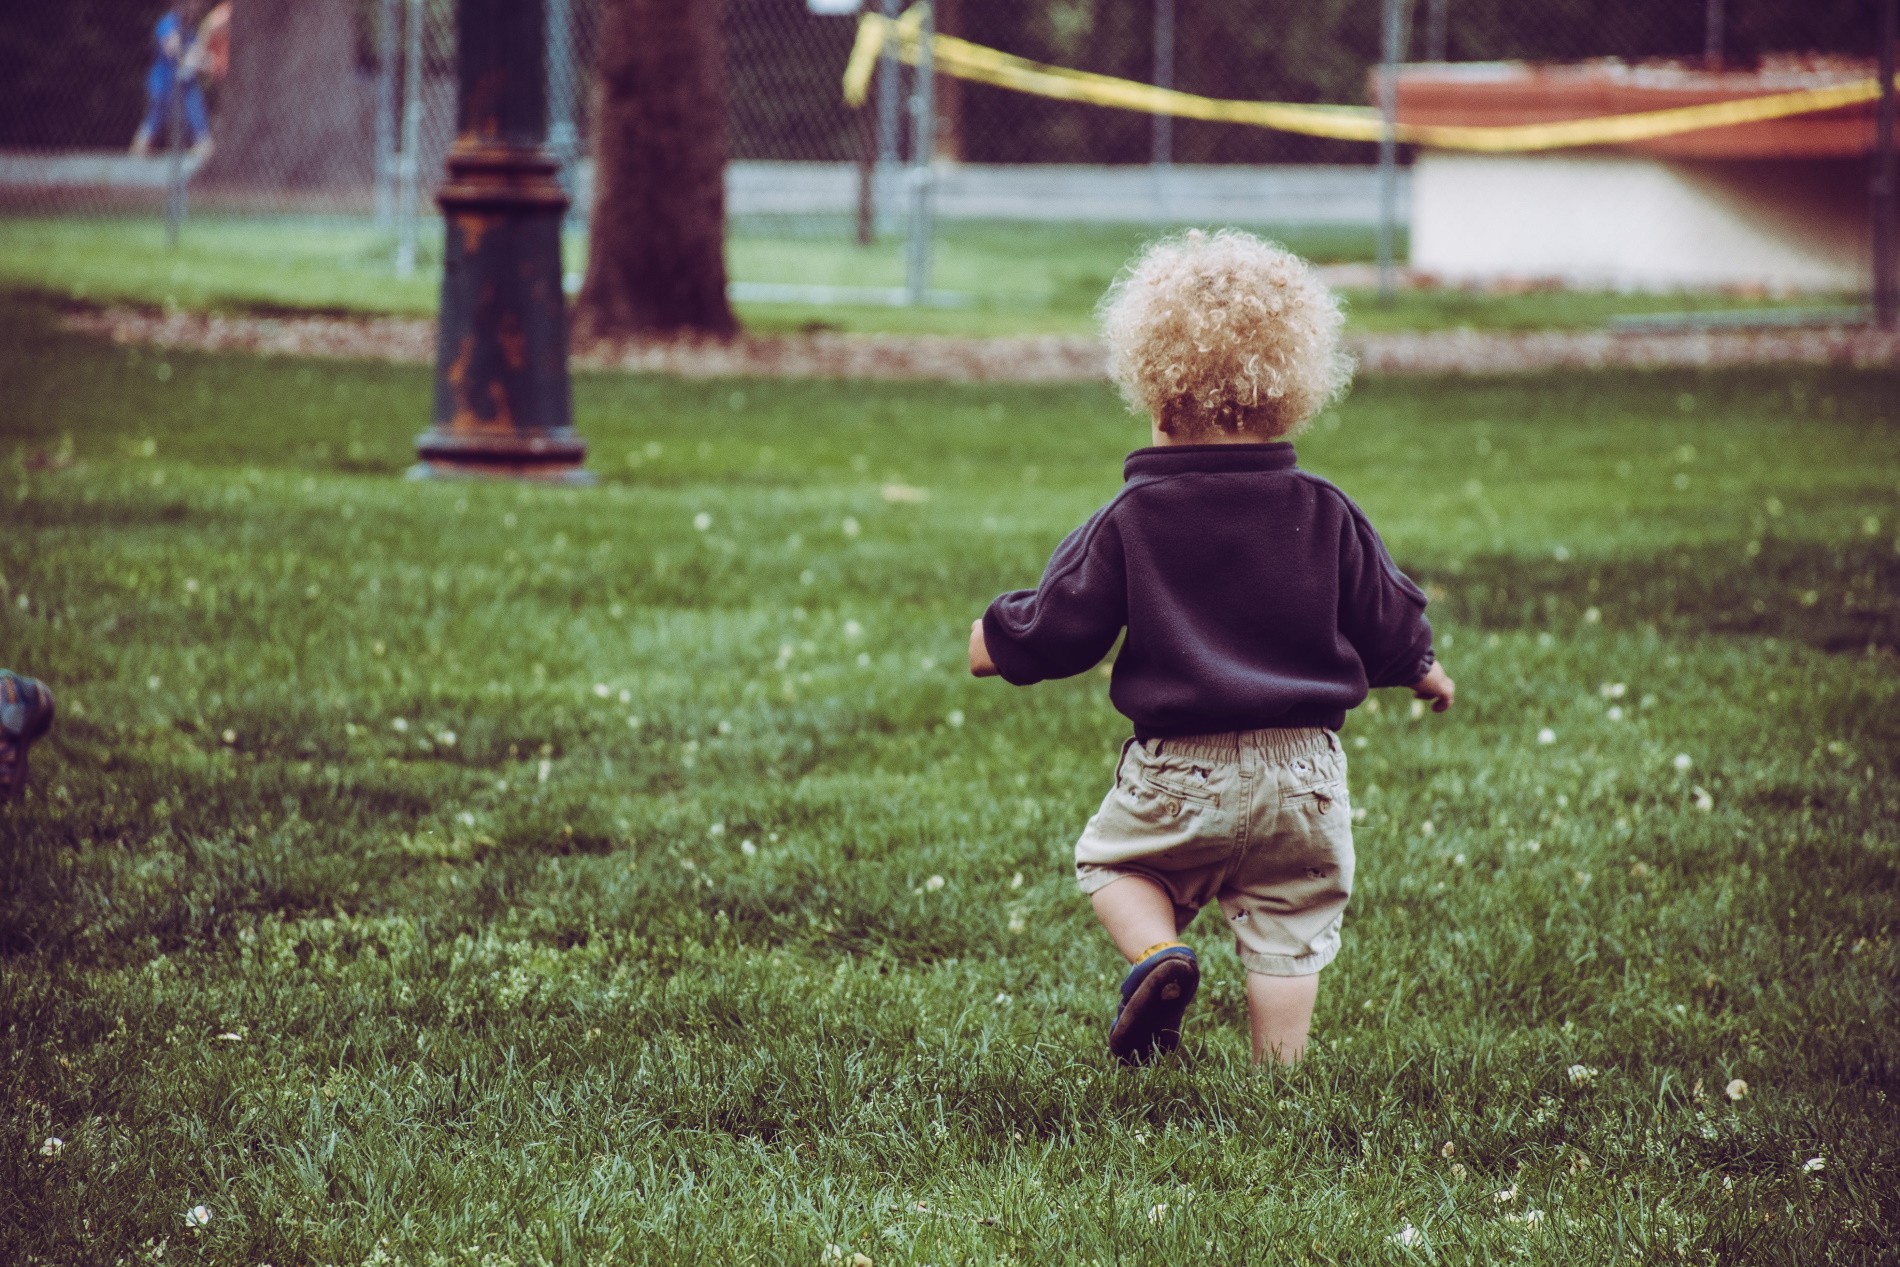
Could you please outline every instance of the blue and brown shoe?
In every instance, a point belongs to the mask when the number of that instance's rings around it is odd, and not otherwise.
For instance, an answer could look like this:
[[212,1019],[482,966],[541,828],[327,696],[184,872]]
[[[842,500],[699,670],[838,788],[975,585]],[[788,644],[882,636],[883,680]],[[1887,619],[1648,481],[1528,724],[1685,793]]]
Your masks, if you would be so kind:
[[1124,1064],[1140,1064],[1157,1054],[1174,1050],[1179,1045],[1181,1021],[1198,988],[1200,972],[1194,951],[1179,941],[1167,941],[1146,949],[1132,966],[1121,987],[1121,1002],[1109,1034],[1109,1050]]
[[51,727],[55,709],[53,694],[43,683],[0,668],[0,802],[13,798],[25,784],[28,772],[28,748]]

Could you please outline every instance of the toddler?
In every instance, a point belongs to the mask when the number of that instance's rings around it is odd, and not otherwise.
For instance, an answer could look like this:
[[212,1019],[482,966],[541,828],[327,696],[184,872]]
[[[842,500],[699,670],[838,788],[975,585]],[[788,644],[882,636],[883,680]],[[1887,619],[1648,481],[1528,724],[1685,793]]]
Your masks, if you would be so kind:
[[1131,963],[1108,1039],[1113,1054],[1133,1064],[1174,1048],[1200,976],[1195,952],[1176,938],[1203,904],[1218,900],[1244,964],[1254,1060],[1293,1062],[1304,1052],[1320,971],[1336,954],[1355,867],[1345,761],[1336,730],[1373,687],[1405,686],[1441,712],[1452,704],[1455,685],[1435,659],[1423,592],[1396,567],[1364,514],[1338,487],[1299,468],[1290,439],[1346,387],[1352,366],[1339,349],[1340,305],[1311,268],[1292,254],[1243,232],[1227,230],[1160,241],[1141,253],[1100,305],[1111,371],[1131,409],[1149,416],[1153,443],[1126,458],[1122,490],[1059,545],[1037,588],[1000,595],[971,629],[971,672],[1023,685],[1086,672],[1126,633],[1113,669],[1110,699],[1133,724],[1110,791],[1076,843],[1076,879],[1114,943]]

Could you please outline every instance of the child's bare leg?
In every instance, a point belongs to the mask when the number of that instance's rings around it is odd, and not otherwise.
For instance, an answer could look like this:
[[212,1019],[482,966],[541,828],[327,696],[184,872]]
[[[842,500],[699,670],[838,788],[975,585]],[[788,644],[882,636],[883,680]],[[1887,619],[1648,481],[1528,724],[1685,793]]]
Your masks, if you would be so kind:
[[1250,971],[1247,975],[1247,994],[1254,1063],[1261,1064],[1273,1060],[1290,1065],[1299,1061],[1305,1049],[1316,1000],[1318,973],[1301,976],[1274,976]]
[[1130,875],[1118,879],[1090,895],[1095,912],[1117,947],[1131,963],[1137,961],[1143,952],[1163,942],[1174,940],[1177,935],[1174,905],[1168,893],[1158,885],[1142,877]]

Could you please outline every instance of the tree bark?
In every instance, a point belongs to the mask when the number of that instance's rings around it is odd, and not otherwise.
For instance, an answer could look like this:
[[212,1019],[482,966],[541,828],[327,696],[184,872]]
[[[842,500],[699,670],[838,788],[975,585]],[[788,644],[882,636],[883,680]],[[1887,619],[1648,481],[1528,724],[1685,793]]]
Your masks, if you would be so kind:
[[230,68],[214,123],[215,150],[198,177],[199,182],[259,191],[364,189],[371,184],[374,161],[370,123],[371,95],[356,65],[355,0],[243,0],[232,9]]
[[596,174],[587,270],[573,320],[576,338],[691,334],[725,338],[739,328],[728,300],[724,247],[724,170],[729,147],[721,0],[611,0],[602,20],[599,75],[600,95],[595,121]]

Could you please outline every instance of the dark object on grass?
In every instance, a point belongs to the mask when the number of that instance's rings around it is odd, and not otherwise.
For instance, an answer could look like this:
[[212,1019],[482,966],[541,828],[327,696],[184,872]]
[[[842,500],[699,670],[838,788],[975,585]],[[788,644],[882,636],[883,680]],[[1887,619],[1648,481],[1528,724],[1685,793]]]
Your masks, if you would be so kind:
[[1197,991],[1200,977],[1197,958],[1191,949],[1179,942],[1166,944],[1149,952],[1131,968],[1121,988],[1122,1000],[1109,1034],[1110,1052],[1125,1064],[1138,1064],[1178,1047],[1181,1020]]
[[12,799],[25,784],[28,773],[28,748],[48,731],[56,714],[53,693],[42,682],[0,669],[0,802]]
[[446,236],[438,338],[433,425],[418,440],[419,463],[411,476],[507,476],[572,483],[592,482],[582,467],[587,446],[572,429],[559,231],[569,202],[558,178],[559,164],[546,145],[545,5],[539,0],[458,0],[459,85],[457,138],[447,156],[448,179],[439,193]]

